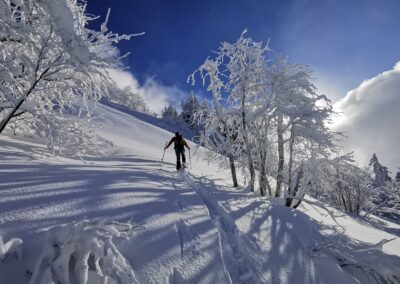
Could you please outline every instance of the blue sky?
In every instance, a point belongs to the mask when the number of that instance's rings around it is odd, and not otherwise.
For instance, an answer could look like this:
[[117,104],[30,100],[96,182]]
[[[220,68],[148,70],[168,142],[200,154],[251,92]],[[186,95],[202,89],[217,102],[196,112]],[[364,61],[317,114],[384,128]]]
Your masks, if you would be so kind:
[[175,86],[187,93],[192,87],[186,83],[187,76],[195,70],[219,45],[221,41],[235,41],[244,29],[248,28],[248,35],[256,40],[265,42],[270,38],[270,46],[277,51],[288,55],[292,62],[309,65],[314,72],[322,91],[335,100],[344,96],[346,92],[356,87],[364,80],[391,68],[400,58],[400,1],[393,0],[372,1],[368,0],[328,1],[308,0],[285,1],[240,0],[192,0],[88,0],[88,9],[90,13],[104,17],[109,6],[111,10],[109,26],[114,32],[125,33],[134,33],[145,32],[145,36],[135,37],[131,41],[122,43],[118,46],[122,53],[132,52],[126,62],[134,76],[142,83],[149,77],[166,86]]

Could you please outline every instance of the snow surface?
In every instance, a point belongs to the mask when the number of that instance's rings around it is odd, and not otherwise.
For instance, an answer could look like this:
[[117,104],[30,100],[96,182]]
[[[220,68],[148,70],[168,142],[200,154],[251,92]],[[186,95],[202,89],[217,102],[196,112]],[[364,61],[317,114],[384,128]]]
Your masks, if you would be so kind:
[[[106,219],[124,222],[131,220],[139,227],[127,238],[113,237],[116,246],[131,266],[137,283],[375,283],[372,274],[364,273],[372,267],[395,283],[400,283],[400,226],[377,219],[375,225],[334,211],[337,221],[343,228],[339,227],[325,211],[320,208],[303,203],[298,210],[289,209],[245,190],[232,189],[229,171],[219,169],[217,161],[210,163],[204,160],[205,152],[200,147],[191,158],[192,166],[190,170],[177,173],[174,165],[175,159],[173,150],[168,149],[162,164],[163,146],[174,134],[151,124],[150,120],[134,113],[124,113],[117,109],[102,105],[96,110],[98,131],[104,137],[114,143],[113,153],[108,157],[86,158],[84,162],[66,157],[55,157],[50,155],[42,143],[0,136],[0,234],[3,240],[21,239],[22,259],[11,256],[0,262],[0,283],[28,283],[44,246],[45,235],[54,226],[86,219],[94,221]],[[366,266],[366,270],[360,269],[359,264]]]

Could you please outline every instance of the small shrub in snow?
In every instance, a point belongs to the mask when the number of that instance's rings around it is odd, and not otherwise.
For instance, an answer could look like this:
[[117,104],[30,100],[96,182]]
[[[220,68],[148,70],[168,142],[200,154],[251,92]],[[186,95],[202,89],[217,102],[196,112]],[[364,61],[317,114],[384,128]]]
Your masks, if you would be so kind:
[[62,116],[43,121],[51,125],[46,127],[44,123],[42,129],[44,129],[39,135],[45,138],[48,148],[55,154],[74,156],[102,155],[106,155],[109,149],[112,148],[112,142],[108,141],[97,134],[93,125],[91,119],[87,119],[77,118],[73,116],[66,117],[68,116],[60,117]]
[[54,228],[48,232],[48,236],[41,255],[36,265],[30,282],[31,284],[42,283],[111,283],[137,283],[132,269],[129,263],[122,255],[112,241],[113,237],[127,237],[135,227],[130,223],[107,222],[103,221],[97,223],[84,220],[63,226]]

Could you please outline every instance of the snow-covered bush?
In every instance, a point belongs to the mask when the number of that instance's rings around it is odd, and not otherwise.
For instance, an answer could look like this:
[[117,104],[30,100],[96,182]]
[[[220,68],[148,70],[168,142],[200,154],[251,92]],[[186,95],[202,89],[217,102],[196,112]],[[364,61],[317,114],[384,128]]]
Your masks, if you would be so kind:
[[113,242],[113,238],[118,237],[127,237],[135,227],[132,223],[123,223],[104,221],[96,222],[82,221],[71,223],[65,226],[56,227],[49,230],[42,252],[37,262],[31,279],[29,284],[35,284],[44,283],[48,284],[52,283],[56,284],[61,283],[65,284],[74,283],[84,284],[89,283],[127,283],[125,284],[137,283],[133,270],[129,263],[119,251]]
[[80,119],[76,117],[53,117],[51,121],[44,120],[40,120],[36,123],[50,122],[47,127],[43,126],[40,128],[45,130],[39,133],[39,135],[43,135],[46,141],[48,148],[55,154],[81,157],[82,156],[98,156],[107,155],[113,144],[109,141],[99,136],[96,132],[92,123],[92,120],[84,118]]

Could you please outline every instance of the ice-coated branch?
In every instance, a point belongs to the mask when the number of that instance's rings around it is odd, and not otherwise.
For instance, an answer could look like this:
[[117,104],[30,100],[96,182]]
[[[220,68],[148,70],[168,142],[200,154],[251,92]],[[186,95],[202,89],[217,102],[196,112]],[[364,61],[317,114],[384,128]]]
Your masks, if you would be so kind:
[[338,226],[344,230],[345,230],[344,226],[343,226],[340,224],[339,224],[331,210],[328,209],[322,202],[318,201],[314,201],[304,198],[293,196],[287,196],[287,198],[288,198],[300,201],[305,202],[309,204],[317,206],[321,208],[329,214],[329,215],[332,219]]

